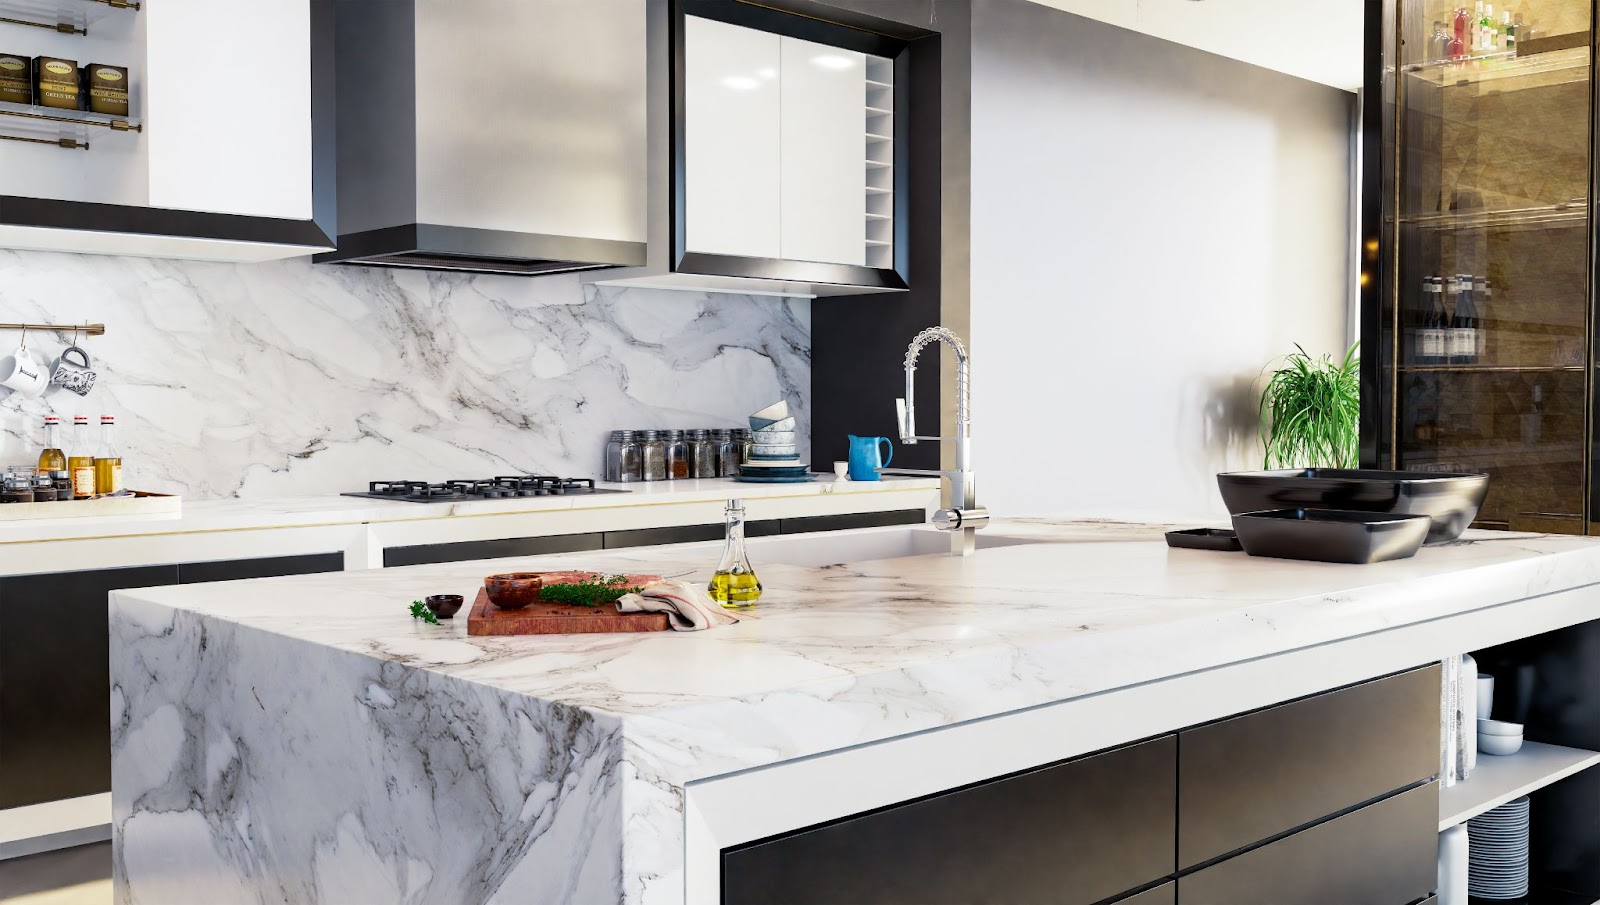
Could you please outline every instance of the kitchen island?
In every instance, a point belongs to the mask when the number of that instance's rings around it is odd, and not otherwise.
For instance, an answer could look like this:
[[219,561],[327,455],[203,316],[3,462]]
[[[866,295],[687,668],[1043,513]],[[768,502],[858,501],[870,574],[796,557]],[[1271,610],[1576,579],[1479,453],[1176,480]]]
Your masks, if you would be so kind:
[[512,568],[586,568],[707,578],[716,546],[689,545],[114,592],[110,601],[115,869],[119,901],[516,902],[701,902],[721,899],[727,849],[1428,664],[1462,652],[1600,619],[1600,543],[1581,538],[1477,532],[1404,561],[1357,567],[1167,549],[1156,526],[1034,521],[997,523],[969,559],[933,554],[924,529],[872,529],[815,541],[777,537],[751,547],[767,593],[740,624],[704,633],[469,639],[463,617],[434,628],[411,619],[405,605],[428,593],[474,593],[483,575]]

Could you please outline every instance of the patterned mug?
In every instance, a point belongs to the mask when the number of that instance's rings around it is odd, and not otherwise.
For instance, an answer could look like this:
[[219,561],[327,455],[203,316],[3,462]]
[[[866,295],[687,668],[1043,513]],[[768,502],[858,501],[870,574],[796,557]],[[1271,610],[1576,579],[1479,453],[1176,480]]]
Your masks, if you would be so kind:
[[[92,388],[98,376],[97,372],[91,369],[91,363],[88,354],[81,348],[75,345],[66,348],[57,359],[50,380],[51,385],[63,387],[81,396],[86,396]],[[79,360],[75,362],[71,358],[75,354]]]

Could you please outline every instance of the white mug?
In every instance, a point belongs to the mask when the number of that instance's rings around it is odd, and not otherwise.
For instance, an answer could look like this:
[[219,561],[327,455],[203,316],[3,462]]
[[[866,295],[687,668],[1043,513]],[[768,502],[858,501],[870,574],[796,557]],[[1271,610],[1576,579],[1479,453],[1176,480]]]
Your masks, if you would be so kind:
[[0,359],[0,386],[5,386],[23,397],[36,397],[42,394],[49,382],[49,375],[46,368],[37,361],[28,351],[24,342],[10,355]]

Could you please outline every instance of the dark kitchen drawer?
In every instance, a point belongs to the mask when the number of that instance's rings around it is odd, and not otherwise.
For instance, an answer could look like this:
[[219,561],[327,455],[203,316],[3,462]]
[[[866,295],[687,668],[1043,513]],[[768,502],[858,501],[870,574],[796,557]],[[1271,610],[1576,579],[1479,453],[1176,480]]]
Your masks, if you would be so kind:
[[0,809],[106,792],[110,789],[110,696],[108,596],[112,590],[177,584],[177,566],[158,566],[7,577],[0,580]]
[[1187,875],[1178,880],[1178,901],[1184,905],[1243,905],[1260,902],[1275,905],[1405,905],[1431,894],[1437,883],[1438,784],[1433,782],[1373,804]]
[[489,540],[389,547],[383,551],[383,566],[389,567],[474,560],[598,550],[603,549],[603,534],[597,533]]
[[1179,735],[1179,808],[1178,861],[1180,869],[1193,867],[1435,776],[1439,766],[1440,669],[1435,665],[1349,687],[1183,731]]
[[179,583],[184,584],[341,571],[344,567],[344,553],[324,553],[249,559],[183,563],[178,566]]
[[779,520],[781,534],[788,534],[855,529],[896,525],[918,525],[927,522],[927,515],[922,509],[867,512],[804,517],[787,518]]
[[1177,899],[1177,881],[1169,881],[1158,886],[1115,901],[1114,905],[1176,905]]
[[1176,739],[1169,736],[931,796],[723,853],[723,900],[728,903],[846,903],[864,905],[875,903],[1095,903],[1172,874],[1176,789]]

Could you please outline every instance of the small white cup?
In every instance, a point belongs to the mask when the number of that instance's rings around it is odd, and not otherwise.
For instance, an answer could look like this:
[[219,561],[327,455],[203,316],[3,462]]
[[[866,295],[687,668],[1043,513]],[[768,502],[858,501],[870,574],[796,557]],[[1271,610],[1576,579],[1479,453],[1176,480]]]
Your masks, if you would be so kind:
[[838,480],[848,480],[849,461],[834,461],[834,472]]
[[0,386],[6,387],[21,396],[31,398],[41,395],[49,383],[49,375],[46,368],[31,355],[24,344],[19,346],[12,354],[0,359]]
[[1477,707],[1476,718],[1481,719],[1489,719],[1492,711],[1494,691],[1494,676],[1478,672],[1477,677],[1477,698],[1476,703]]

